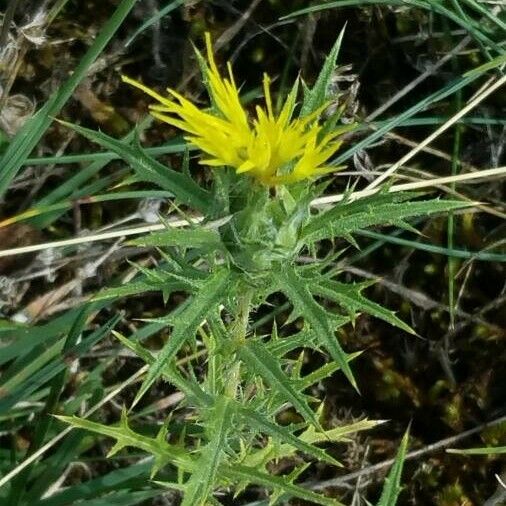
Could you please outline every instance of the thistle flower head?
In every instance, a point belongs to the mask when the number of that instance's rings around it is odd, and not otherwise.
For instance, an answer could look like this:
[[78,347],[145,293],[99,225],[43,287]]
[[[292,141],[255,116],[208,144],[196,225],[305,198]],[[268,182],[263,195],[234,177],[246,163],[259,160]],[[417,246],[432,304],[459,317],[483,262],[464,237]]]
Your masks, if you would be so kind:
[[124,76],[123,81],[140,89],[156,100],[157,104],[150,106],[151,114],[158,119],[186,132],[186,139],[200,149],[206,155],[200,163],[214,167],[230,166],[238,173],[247,173],[266,185],[288,184],[334,171],[337,167],[328,167],[326,163],[342,144],[336,140],[337,133],[322,135],[322,127],[317,121],[322,108],[305,117],[292,119],[297,90],[296,85],[286,99],[278,115],[274,113],[270,89],[270,78],[264,73],[263,84],[265,107],[256,106],[254,116],[250,117],[240,102],[239,91],[234,79],[231,64],[227,64],[228,78],[220,74],[214,58],[210,36],[206,34],[207,61],[206,76],[212,107],[208,110],[202,110],[173,89],[167,89],[168,95],[163,96],[139,82]]

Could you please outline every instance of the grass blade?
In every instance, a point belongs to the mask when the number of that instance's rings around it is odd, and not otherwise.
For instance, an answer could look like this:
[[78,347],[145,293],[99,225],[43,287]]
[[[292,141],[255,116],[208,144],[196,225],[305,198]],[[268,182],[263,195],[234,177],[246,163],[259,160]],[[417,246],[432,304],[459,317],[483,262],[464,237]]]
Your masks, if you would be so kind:
[[0,198],[4,195],[10,183],[48,128],[53,121],[53,117],[57,115],[70,97],[80,82],[86,75],[89,68],[96,59],[102,52],[112,37],[121,25],[128,14],[138,0],[122,0],[116,10],[105,24],[92,45],[83,57],[71,76],[34,116],[28,120],[15,136],[0,161]]
[[403,437],[393,465],[386,479],[384,487],[379,501],[376,506],[396,506],[401,489],[400,483],[404,462],[406,455],[409,437],[409,429]]

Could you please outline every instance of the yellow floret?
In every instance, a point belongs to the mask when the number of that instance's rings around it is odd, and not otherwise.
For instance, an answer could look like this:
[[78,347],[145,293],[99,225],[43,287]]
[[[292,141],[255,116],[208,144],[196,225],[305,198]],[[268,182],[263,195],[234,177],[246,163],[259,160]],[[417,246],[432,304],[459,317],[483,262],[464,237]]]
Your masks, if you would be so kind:
[[168,95],[163,96],[139,82],[123,75],[123,81],[136,87],[155,99],[158,103],[150,107],[152,116],[185,132],[186,139],[207,155],[200,163],[214,167],[230,166],[238,173],[247,173],[266,185],[286,184],[321,175],[338,169],[325,165],[341,145],[335,139],[336,135],[330,134],[321,137],[321,127],[317,119],[323,108],[306,117],[292,120],[291,116],[295,103],[295,90],[290,93],[278,116],[273,110],[270,88],[270,79],[265,73],[263,81],[265,107],[256,106],[256,117],[250,119],[242,106],[230,63],[227,65],[228,77],[221,77],[214,58],[210,36],[206,33],[207,61],[207,79],[212,102],[216,110],[201,110],[173,89],[167,89]]

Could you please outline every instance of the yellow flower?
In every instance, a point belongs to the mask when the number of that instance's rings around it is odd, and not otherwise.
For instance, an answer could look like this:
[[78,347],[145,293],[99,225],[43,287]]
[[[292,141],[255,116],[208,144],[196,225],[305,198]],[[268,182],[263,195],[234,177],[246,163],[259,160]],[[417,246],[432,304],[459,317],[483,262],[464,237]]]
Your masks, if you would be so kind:
[[303,118],[291,119],[296,97],[296,88],[290,93],[278,115],[273,112],[269,78],[265,73],[263,81],[265,108],[256,106],[256,116],[251,120],[240,102],[239,92],[233,76],[231,65],[227,64],[228,78],[221,76],[214,59],[210,36],[206,33],[206,42],[208,65],[206,73],[213,109],[201,110],[173,89],[168,89],[168,96],[163,96],[133,79],[123,76],[123,81],[140,89],[155,99],[159,104],[150,106],[151,114],[158,119],[186,132],[186,139],[207,155],[200,163],[215,167],[229,166],[235,168],[237,173],[247,173],[266,185],[291,183],[337,170],[336,166],[330,167],[325,164],[338,149],[341,143],[335,140],[338,132],[321,136],[322,126],[318,124],[317,119],[323,108]]

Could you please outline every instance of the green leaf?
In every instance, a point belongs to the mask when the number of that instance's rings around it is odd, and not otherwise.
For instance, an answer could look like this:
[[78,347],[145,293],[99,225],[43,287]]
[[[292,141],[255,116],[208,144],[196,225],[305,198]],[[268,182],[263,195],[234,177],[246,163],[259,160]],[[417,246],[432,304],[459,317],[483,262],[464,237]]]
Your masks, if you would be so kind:
[[184,499],[181,506],[203,506],[209,498],[212,493],[218,473],[218,469],[226,443],[226,437],[232,426],[233,417],[231,415],[230,404],[230,400],[223,397],[218,397],[212,410],[212,421],[209,428],[212,438],[206,447],[202,449],[200,457],[195,464],[196,470],[192,475],[185,487]]
[[194,462],[188,453],[184,449],[174,445],[169,444],[164,437],[159,437],[165,435],[163,428],[158,436],[154,438],[140,434],[134,431],[129,427],[126,411],[127,410],[123,409],[120,422],[117,426],[104,425],[90,420],[81,418],[74,416],[63,416],[55,415],[56,418],[76,428],[84,429],[97,434],[110,437],[117,441],[109,453],[109,456],[113,455],[125,447],[132,447],[140,449],[154,456],[156,468],[160,468],[165,464],[171,462],[177,467],[190,471],[194,470]]
[[334,333],[334,327],[331,316],[315,301],[304,280],[299,277],[295,270],[291,267],[286,267],[272,273],[280,288],[287,296],[293,304],[299,314],[303,315],[316,339],[326,348],[332,357],[340,366],[343,372],[353,386],[357,388],[356,382],[348,363],[347,355],[341,347]]
[[190,178],[186,175],[169,168],[148,155],[139,145],[132,147],[126,143],[113,138],[103,133],[82,127],[78,125],[60,121],[64,125],[105,148],[113,151],[132,167],[140,179],[153,183],[173,193],[180,201],[205,213],[210,206],[210,193],[199,186]]
[[403,220],[416,216],[424,216],[469,206],[467,202],[434,199],[421,201],[403,202],[416,196],[416,194],[402,193],[381,193],[372,196],[338,204],[329,210],[316,215],[302,231],[302,235],[306,241],[314,241],[337,237],[349,237],[353,232],[376,225],[394,225],[403,227],[407,225]]
[[307,116],[323,106],[328,99],[328,91],[336,65],[336,61],[344,34],[344,27],[340,33],[332,49],[326,58],[324,64],[312,89],[310,91],[306,86],[304,89],[304,98],[300,113],[301,117]]
[[[183,393],[194,401],[194,403],[204,407],[212,406],[214,399],[200,388],[199,384],[190,380],[184,379],[171,364],[167,364],[162,373],[165,378],[179,389]],[[113,331],[114,336],[126,347],[133,352],[147,364],[152,365],[155,363],[155,359],[150,352],[137,342],[127,338],[118,332]]]
[[196,228],[194,229],[170,229],[159,233],[155,233],[133,240],[129,241],[130,244],[143,246],[156,247],[163,247],[176,246],[188,248],[203,247],[210,250],[214,249],[223,248],[219,234],[215,231],[202,228]]
[[323,280],[313,285],[312,291],[337,303],[352,315],[357,312],[364,312],[383,320],[411,334],[416,334],[408,325],[397,317],[395,313],[368,299],[361,294],[362,290],[372,284],[370,282],[351,284],[343,283],[332,280]]
[[[336,362],[330,362],[325,364],[311,373],[303,377],[299,381],[300,389],[304,389],[308,388],[312,385],[327,378],[340,369],[340,365]],[[347,355],[347,361],[350,362],[362,354],[360,350],[359,352],[352,353]]]
[[245,481],[249,483],[253,482],[271,489],[279,490],[291,496],[295,497],[317,504],[324,506],[344,506],[336,500],[335,500],[305,489],[292,483],[283,477],[266,474],[259,471],[253,468],[237,464],[233,466],[227,466],[224,470],[226,475],[236,480]]
[[132,407],[136,405],[137,403],[150,387],[162,373],[163,369],[175,355],[186,340],[192,338],[204,320],[208,313],[218,306],[225,296],[227,292],[227,287],[230,282],[230,273],[227,269],[223,268],[218,270],[203,283],[198,294],[193,297],[186,306],[178,315],[175,319],[173,329],[170,337],[167,343],[157,356],[155,362],[151,366],[145,379],[134,400]]
[[238,355],[247,364],[250,370],[260,375],[269,385],[273,389],[282,396],[287,401],[291,403],[304,418],[308,422],[314,425],[320,429],[321,427],[312,410],[309,406],[303,394],[295,390],[294,386],[292,386],[290,378],[282,371],[279,362],[261,342],[249,339],[238,351]]
[[298,450],[311,456],[319,461],[327,462],[335,466],[342,466],[339,462],[329,455],[323,450],[301,439],[293,434],[285,427],[270,421],[260,413],[242,406],[238,408],[239,414],[253,427],[260,431],[262,431],[274,438],[277,442],[286,443]]
[[[75,203],[77,199],[95,194],[110,186],[117,183],[125,175],[130,171],[126,169],[118,170],[109,176],[102,175],[86,185],[85,183],[90,180],[103,168],[112,160],[119,157],[113,153],[95,153],[95,155],[103,155],[88,165],[83,165],[86,161],[86,155],[77,163],[82,163],[79,170],[74,172],[73,174],[42,197],[34,202],[33,207],[38,208],[51,206],[61,202],[65,199],[71,199],[67,202]],[[42,215],[29,219],[29,223],[40,229],[47,227],[61,216],[66,211],[62,210]],[[126,135],[121,138],[122,142],[129,143],[134,140],[139,132],[145,130],[152,119],[148,116]],[[57,163],[65,163],[65,158],[56,156]],[[70,163],[76,155],[70,155]]]
[[394,506],[397,504],[397,500],[401,490],[400,481],[407,450],[409,437],[409,429],[403,437],[393,465],[385,481],[381,496],[377,506]]

